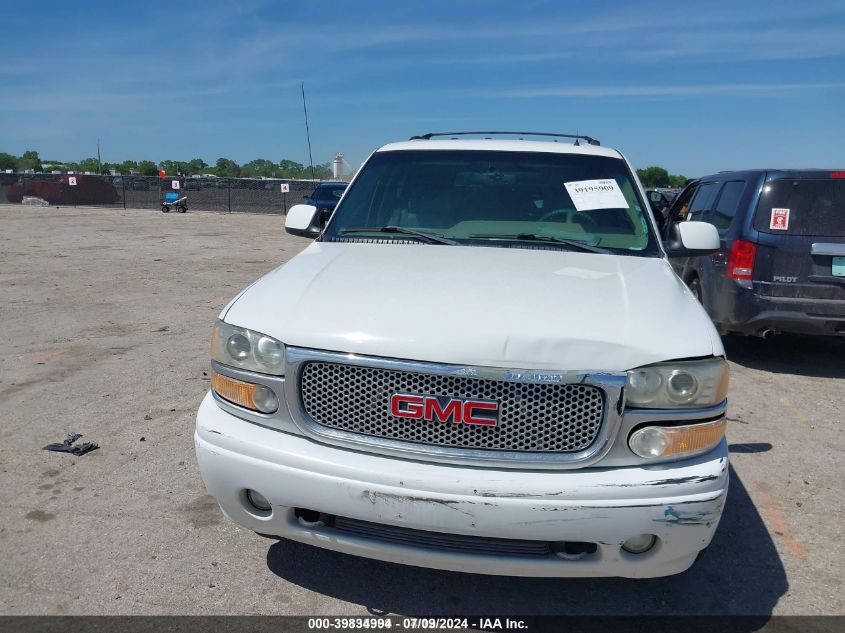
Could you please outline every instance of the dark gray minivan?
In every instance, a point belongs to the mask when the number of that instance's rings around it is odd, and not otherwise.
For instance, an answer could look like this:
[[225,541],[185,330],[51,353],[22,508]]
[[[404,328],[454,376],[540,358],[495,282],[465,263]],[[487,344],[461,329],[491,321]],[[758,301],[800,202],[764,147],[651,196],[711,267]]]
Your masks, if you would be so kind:
[[668,217],[676,221],[695,220],[708,222],[716,226],[721,238],[721,250],[710,256],[671,259],[674,269],[703,304],[721,333],[738,333],[764,336],[782,332],[810,334],[845,335],[845,170],[749,170],[720,173],[691,181],[672,203]]

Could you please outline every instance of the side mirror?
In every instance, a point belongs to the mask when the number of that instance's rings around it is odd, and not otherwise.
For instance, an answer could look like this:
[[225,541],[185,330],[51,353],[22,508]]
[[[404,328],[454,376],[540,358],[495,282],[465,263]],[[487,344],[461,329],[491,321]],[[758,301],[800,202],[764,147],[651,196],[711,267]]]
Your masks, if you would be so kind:
[[317,207],[311,205],[299,204],[290,208],[285,219],[285,229],[288,233],[302,237],[315,238],[322,232],[323,226],[321,215],[318,211]]
[[692,257],[712,254],[720,249],[720,238],[716,227],[706,222],[694,221],[685,221],[681,222],[674,222],[669,226],[668,238],[664,244],[668,257]]

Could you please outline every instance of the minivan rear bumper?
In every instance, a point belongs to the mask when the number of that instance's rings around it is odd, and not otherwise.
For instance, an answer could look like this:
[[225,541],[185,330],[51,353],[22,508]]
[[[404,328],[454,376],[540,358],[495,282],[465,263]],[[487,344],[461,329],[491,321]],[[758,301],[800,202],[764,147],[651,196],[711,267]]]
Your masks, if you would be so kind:
[[769,333],[785,333],[845,336],[845,301],[837,300],[763,296],[753,289],[742,286],[735,282],[729,285],[729,291],[719,300],[725,302],[722,307],[723,320],[716,323],[722,331],[756,335],[765,335]]

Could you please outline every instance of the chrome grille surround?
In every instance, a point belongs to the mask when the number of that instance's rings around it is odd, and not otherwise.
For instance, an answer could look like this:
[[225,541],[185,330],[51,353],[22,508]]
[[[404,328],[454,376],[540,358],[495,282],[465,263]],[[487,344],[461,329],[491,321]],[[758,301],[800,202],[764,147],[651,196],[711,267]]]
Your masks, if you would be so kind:
[[[490,466],[575,468],[590,465],[607,453],[620,426],[625,374],[568,372],[465,366],[409,361],[288,347],[285,390],[292,417],[304,433],[324,442],[372,452],[454,463],[472,462]],[[386,408],[390,394],[403,391],[425,394],[498,400],[500,404],[500,424],[494,428],[396,419]],[[320,385],[333,385],[331,399],[319,394]],[[577,423],[559,424],[568,417],[576,417]],[[383,385],[374,390],[366,381]]]

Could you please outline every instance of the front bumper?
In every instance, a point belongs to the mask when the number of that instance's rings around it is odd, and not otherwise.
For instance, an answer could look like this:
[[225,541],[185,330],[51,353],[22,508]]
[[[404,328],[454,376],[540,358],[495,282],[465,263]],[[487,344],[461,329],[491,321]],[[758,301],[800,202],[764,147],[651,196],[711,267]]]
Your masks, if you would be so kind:
[[[522,576],[599,576],[652,577],[681,573],[693,563],[698,552],[710,543],[720,518],[728,486],[728,455],[725,441],[708,454],[685,461],[644,467],[597,468],[563,471],[520,471],[425,463],[341,449],[243,421],[220,409],[209,393],[198,412],[195,440],[198,463],[207,489],[230,518],[245,528],[337,551],[398,563],[455,571]],[[343,533],[326,526],[309,526],[295,519],[294,508],[303,508],[341,517],[432,532],[496,538],[547,541],[573,541],[597,543],[597,551],[578,560],[566,560],[553,554],[542,557],[493,555],[444,550]],[[620,549],[621,542],[640,533],[657,535],[657,545],[646,554],[632,555]],[[261,514],[246,501],[245,489],[255,490],[268,499],[273,510]]]

